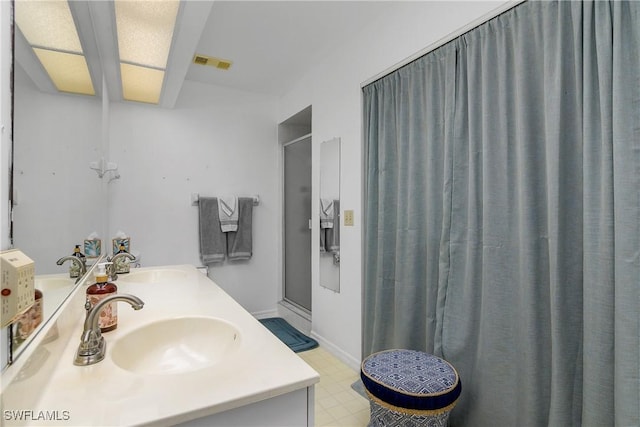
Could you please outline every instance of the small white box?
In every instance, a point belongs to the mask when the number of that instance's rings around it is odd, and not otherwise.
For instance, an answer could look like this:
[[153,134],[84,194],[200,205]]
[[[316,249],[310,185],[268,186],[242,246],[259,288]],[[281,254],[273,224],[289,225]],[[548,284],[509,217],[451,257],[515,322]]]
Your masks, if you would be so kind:
[[33,305],[35,297],[34,290],[34,277],[35,273],[34,262],[22,252],[19,250],[16,249],[7,251],[0,252],[0,302],[1,306],[0,317],[0,326],[4,327],[12,322],[15,317],[25,312]]

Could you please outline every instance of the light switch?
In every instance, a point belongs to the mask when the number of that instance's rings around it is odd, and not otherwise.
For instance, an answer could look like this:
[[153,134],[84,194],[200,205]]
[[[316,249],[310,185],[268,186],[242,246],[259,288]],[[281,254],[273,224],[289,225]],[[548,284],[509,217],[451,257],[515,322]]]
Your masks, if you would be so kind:
[[352,210],[345,210],[344,213],[344,225],[347,226],[353,226],[354,224],[354,211]]

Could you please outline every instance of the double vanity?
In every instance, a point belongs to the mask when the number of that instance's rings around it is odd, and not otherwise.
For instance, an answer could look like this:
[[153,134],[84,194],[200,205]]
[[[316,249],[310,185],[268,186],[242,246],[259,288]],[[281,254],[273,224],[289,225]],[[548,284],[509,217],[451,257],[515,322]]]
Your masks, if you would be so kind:
[[117,277],[118,295],[131,294],[144,302],[143,309],[133,310],[129,303],[118,302],[118,328],[103,334],[106,344],[105,359],[87,366],[75,366],[74,362],[83,330],[85,315],[84,305],[86,284],[77,287],[16,363],[3,373],[2,408],[3,423],[7,426],[129,426],[133,425],[238,426],[313,426],[314,386],[319,380],[319,375],[210,279],[191,265],[133,269],[129,274]]

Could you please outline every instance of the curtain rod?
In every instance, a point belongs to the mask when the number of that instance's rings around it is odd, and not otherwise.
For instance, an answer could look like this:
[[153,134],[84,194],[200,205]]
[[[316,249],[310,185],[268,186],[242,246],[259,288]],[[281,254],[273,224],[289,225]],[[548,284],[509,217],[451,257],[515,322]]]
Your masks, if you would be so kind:
[[386,69],[361,83],[361,89],[409,64],[412,62],[444,45],[477,27],[523,3],[528,0],[507,0],[504,4],[474,20],[466,25],[431,44],[410,56]]

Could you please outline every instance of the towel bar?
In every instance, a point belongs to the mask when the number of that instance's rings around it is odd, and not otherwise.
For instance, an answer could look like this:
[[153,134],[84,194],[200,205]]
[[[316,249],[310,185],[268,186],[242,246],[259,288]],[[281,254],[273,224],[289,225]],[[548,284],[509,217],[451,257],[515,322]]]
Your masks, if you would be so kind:
[[[199,203],[199,193],[192,193],[191,196],[191,205],[196,207]],[[253,205],[257,207],[260,203],[260,199],[258,195],[254,195],[256,196],[253,196]]]

